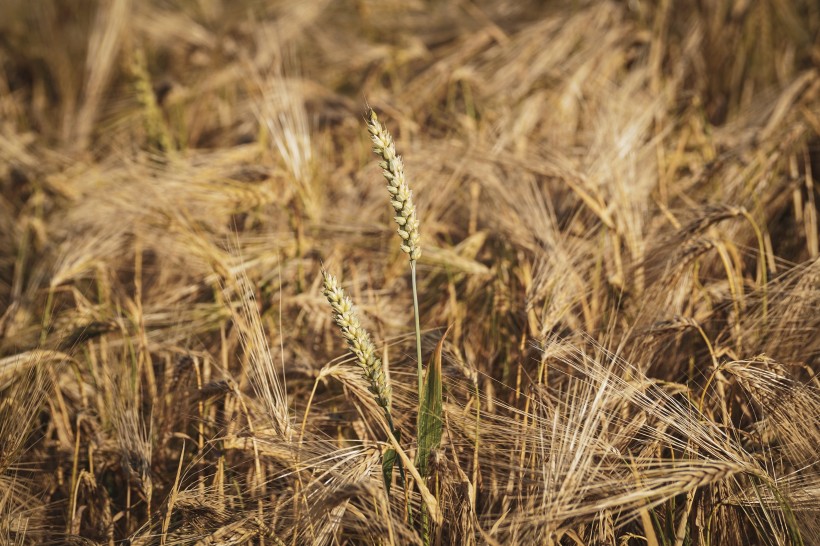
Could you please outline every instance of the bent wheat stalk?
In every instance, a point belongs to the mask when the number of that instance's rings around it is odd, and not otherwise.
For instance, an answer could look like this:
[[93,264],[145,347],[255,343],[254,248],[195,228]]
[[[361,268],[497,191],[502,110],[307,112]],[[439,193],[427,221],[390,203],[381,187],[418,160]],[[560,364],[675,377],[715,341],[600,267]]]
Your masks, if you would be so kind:
[[[381,359],[376,356],[375,348],[367,331],[362,327],[354,308],[352,301],[345,293],[334,276],[322,268],[323,286],[323,293],[331,305],[333,318],[340,330],[351,352],[355,355],[357,362],[369,384],[369,389],[378,405],[383,409],[389,430],[390,441],[397,447],[400,435],[395,428],[390,409],[392,390]],[[397,456],[397,450],[392,448],[383,453],[382,468],[386,492],[390,495],[393,467],[397,464],[403,484],[405,477],[403,463]]]

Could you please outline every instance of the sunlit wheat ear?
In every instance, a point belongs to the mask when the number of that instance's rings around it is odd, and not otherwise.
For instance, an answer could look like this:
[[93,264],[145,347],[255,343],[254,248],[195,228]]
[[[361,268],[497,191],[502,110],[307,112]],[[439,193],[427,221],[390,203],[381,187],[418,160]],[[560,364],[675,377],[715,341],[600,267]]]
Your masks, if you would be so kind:
[[383,159],[380,163],[391,198],[391,203],[396,213],[395,220],[398,225],[398,233],[402,240],[401,249],[409,255],[411,261],[417,261],[422,253],[419,244],[419,224],[412,198],[412,194],[405,180],[403,161],[396,153],[394,142],[392,137],[379,121],[375,112],[371,109],[367,115],[367,125],[374,145],[373,152]]
[[344,290],[340,287],[336,278],[323,269],[323,293],[331,305],[334,322],[338,325],[351,351],[356,357],[357,361],[369,383],[370,390],[375,396],[376,402],[383,408],[389,411],[392,391],[385,374],[382,362],[376,355],[375,348],[369,335],[361,325],[350,298],[344,294]]

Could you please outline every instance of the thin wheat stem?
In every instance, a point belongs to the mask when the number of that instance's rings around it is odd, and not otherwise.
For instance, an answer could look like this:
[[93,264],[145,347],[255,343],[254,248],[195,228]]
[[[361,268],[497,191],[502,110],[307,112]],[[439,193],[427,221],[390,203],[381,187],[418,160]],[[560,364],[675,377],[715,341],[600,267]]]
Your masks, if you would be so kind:
[[416,338],[417,358],[418,393],[420,400],[422,395],[423,383],[422,378],[423,372],[421,338],[418,297],[417,292],[416,267],[416,261],[411,259],[411,275],[413,299]]

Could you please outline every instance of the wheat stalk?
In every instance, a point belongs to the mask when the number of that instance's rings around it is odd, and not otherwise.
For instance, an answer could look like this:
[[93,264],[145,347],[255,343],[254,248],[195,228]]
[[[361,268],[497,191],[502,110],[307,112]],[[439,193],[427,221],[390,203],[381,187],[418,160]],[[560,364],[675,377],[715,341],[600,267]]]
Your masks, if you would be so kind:
[[401,249],[410,257],[410,263],[415,322],[417,357],[418,394],[421,401],[423,386],[423,371],[418,296],[416,276],[416,262],[421,256],[419,225],[412,197],[412,192],[405,181],[403,160],[396,153],[395,146],[392,136],[380,123],[374,110],[370,109],[367,115],[367,127],[374,145],[373,150],[382,160],[380,166],[387,183],[387,187],[391,200],[391,204],[396,214],[394,218],[398,226],[397,232],[402,240]]
[[323,283],[323,293],[331,305],[334,322],[338,325],[345,340],[351,352],[356,356],[357,362],[369,383],[369,389],[374,395],[377,403],[389,414],[392,390],[386,376],[381,359],[376,356],[375,348],[368,333],[361,325],[354,308],[352,301],[340,286],[335,276],[322,269]]

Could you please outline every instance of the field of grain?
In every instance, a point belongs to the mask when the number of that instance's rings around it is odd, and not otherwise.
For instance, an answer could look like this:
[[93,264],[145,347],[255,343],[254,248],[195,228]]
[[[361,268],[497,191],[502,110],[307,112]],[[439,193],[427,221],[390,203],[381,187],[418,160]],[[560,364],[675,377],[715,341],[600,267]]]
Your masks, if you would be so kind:
[[0,545],[450,545],[679,546],[820,545],[820,4],[815,0],[557,0],[0,0]]

